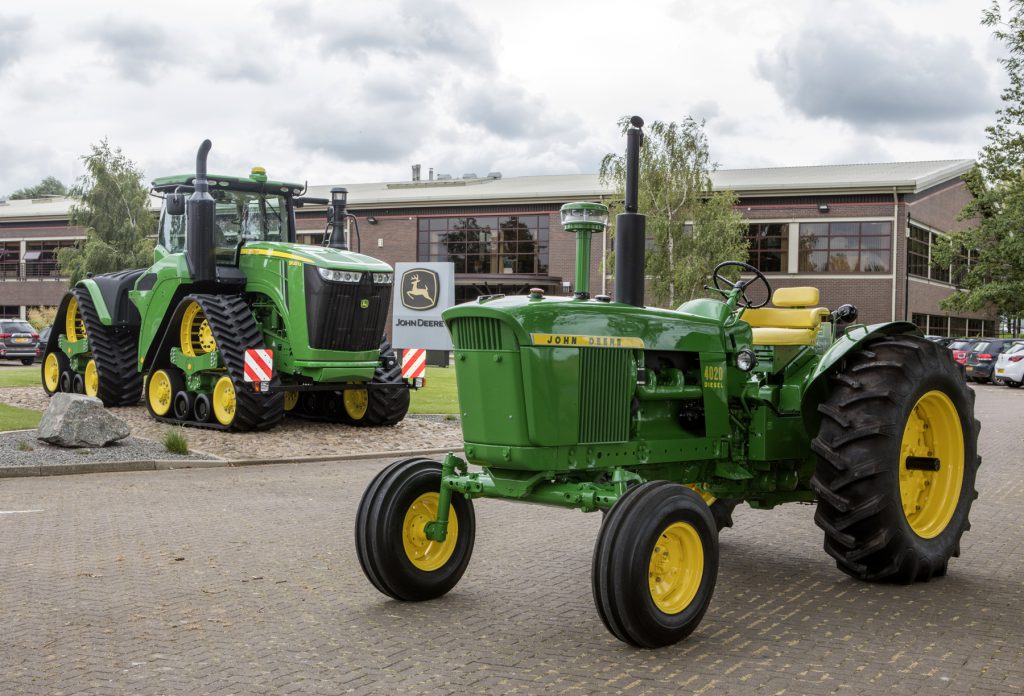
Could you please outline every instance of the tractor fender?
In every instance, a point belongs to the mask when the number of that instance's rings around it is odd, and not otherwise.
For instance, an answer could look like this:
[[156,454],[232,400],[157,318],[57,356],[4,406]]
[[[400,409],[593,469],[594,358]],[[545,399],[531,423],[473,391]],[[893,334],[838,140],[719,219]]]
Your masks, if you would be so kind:
[[95,280],[89,279],[85,279],[78,282],[74,287],[86,290],[91,298],[100,320],[103,325],[108,326],[113,322],[105,300],[102,293]]
[[920,336],[922,334],[915,324],[904,321],[897,321],[866,325],[859,324],[848,327],[843,333],[822,356],[815,369],[806,377],[801,402],[801,412],[807,432],[812,436],[817,432],[821,421],[817,408],[829,395],[828,376],[838,369],[846,355],[855,349],[881,336],[911,334]]

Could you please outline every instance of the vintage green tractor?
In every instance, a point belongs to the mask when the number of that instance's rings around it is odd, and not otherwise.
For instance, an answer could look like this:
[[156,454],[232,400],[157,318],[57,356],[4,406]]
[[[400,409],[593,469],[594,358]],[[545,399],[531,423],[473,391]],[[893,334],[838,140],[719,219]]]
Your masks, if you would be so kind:
[[[143,394],[151,415],[166,422],[233,430],[262,430],[276,425],[286,413],[359,425],[394,425],[406,415],[411,384],[402,379],[400,366],[384,334],[393,281],[393,269],[386,263],[349,250],[346,235],[346,190],[332,189],[332,201],[303,197],[304,185],[270,181],[259,167],[248,177],[206,176],[206,160],[211,144],[206,140],[199,150],[196,174],[156,179],[152,188],[163,200],[154,264],[150,268],[92,276],[78,283],[62,300],[43,358],[42,381],[45,392],[74,391],[99,397],[108,406],[131,405]],[[296,244],[295,209],[309,203],[329,205],[329,227],[322,246]]]
[[[427,600],[449,592],[465,571],[474,545],[474,498],[489,497],[606,512],[593,555],[592,590],[601,619],[617,639],[651,649],[678,641],[695,629],[710,604],[718,567],[718,533],[739,500],[761,510],[786,502],[817,503],[816,522],[825,532],[825,549],[843,571],[862,580],[910,583],[944,575],[949,558],[957,554],[975,492],[979,422],[974,419],[973,396],[948,351],[923,338],[910,323],[852,325],[857,311],[847,304],[833,313],[819,306],[816,288],[778,289],[768,309],[768,279],[745,262],[721,263],[712,276],[722,299],[694,299],[674,311],[643,306],[644,217],[636,212],[641,119],[634,117],[628,136],[625,212],[617,217],[616,302],[605,296],[590,298],[586,284],[590,233],[602,229],[608,210],[596,204],[569,204],[562,211],[564,228],[577,231],[577,291],[573,298],[547,297],[539,290],[522,297],[487,297],[449,309],[443,314],[453,336],[465,458],[449,454],[442,463],[419,458],[396,461],[373,479],[358,506],[355,541],[363,571],[381,593],[400,600]],[[750,300],[763,283],[764,301]]]

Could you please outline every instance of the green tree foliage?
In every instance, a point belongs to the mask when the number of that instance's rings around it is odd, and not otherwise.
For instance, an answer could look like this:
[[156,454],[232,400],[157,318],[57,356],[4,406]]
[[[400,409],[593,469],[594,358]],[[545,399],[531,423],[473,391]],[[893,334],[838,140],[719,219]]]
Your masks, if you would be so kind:
[[[960,219],[977,220],[977,226],[951,235],[933,250],[933,259],[938,266],[953,266],[953,279],[966,291],[954,293],[941,303],[945,309],[958,311],[994,308],[1002,315],[1012,319],[1024,314],[1024,0],[1011,0],[1008,5],[1008,15],[1005,22],[997,1],[983,12],[982,24],[992,29],[994,36],[1004,44],[1008,55],[999,59],[1010,81],[1001,96],[1003,106],[996,113],[996,123],[986,128],[987,142],[980,153],[978,166],[963,177],[974,198],[962,211]],[[968,249],[972,258],[969,267],[967,262]]]
[[37,185],[20,189],[16,191],[9,196],[10,200],[40,198],[48,196],[66,196],[68,191],[64,184],[54,177],[50,176],[45,178]]
[[[717,166],[710,161],[708,142],[703,123],[688,117],[681,123],[656,121],[646,126],[640,154],[639,211],[646,215],[646,232],[650,241],[646,261],[646,273],[649,277],[650,304],[673,307],[686,300],[705,295],[704,288],[715,265],[724,260],[746,260],[748,256],[744,218],[732,208],[738,199],[733,191],[712,191],[711,174]],[[600,172],[601,182],[615,186],[620,196],[624,194],[625,155],[609,154],[603,158]],[[618,122],[623,133],[629,128],[628,116]]]
[[82,157],[87,173],[81,177],[71,191],[71,196],[79,201],[70,209],[69,224],[85,227],[86,240],[73,248],[61,250],[58,256],[59,266],[73,284],[89,273],[104,273],[148,266],[152,259],[152,242],[147,238],[155,233],[156,221],[149,207],[149,191],[137,166],[117,148],[113,148],[104,140],[98,145],[93,145],[91,154]]

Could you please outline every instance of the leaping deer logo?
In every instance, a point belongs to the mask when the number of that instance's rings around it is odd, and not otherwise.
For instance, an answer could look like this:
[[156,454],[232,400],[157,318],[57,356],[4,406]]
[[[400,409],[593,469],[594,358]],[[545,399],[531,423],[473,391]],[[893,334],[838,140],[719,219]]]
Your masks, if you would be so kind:
[[421,311],[433,308],[437,303],[438,278],[435,272],[424,269],[414,269],[403,274],[402,293],[402,304],[407,308]]

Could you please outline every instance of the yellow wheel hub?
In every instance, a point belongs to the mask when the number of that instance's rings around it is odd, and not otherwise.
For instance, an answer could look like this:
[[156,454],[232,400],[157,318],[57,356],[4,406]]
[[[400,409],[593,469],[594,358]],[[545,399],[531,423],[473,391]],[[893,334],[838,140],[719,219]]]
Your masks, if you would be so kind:
[[284,398],[284,408],[285,412],[294,410],[299,400],[299,392],[295,391],[286,391]]
[[649,566],[649,589],[655,606],[666,614],[678,614],[687,608],[696,596],[703,576],[704,562],[703,544],[697,531],[690,523],[676,522],[667,527],[660,535],[651,554]]
[[43,377],[47,391],[52,393],[59,391],[60,365],[58,357],[56,353],[49,353],[44,360]]
[[195,302],[190,302],[183,315],[180,327],[180,345],[183,354],[189,357],[197,357],[214,351],[217,347],[216,341],[208,321],[199,304]]
[[355,420],[362,420],[365,416],[368,406],[368,391],[365,389],[349,389],[343,391],[343,402],[344,408],[348,416]]
[[97,365],[94,359],[90,359],[86,366],[84,376],[84,386],[86,395],[94,397],[98,395],[99,387],[99,378]]
[[439,494],[435,492],[429,492],[421,495],[413,501],[406,513],[403,524],[402,533],[403,547],[410,562],[419,570],[430,572],[443,567],[450,559],[455,549],[458,536],[458,519],[453,507],[449,507],[447,535],[445,541],[439,542],[428,538],[425,533],[427,523],[437,518]]
[[76,297],[72,295],[69,301],[66,312],[65,321],[65,333],[69,341],[76,342],[81,340],[87,337],[87,332]]
[[173,390],[170,378],[166,371],[162,370],[158,370],[150,376],[147,382],[146,392],[149,405],[153,412],[159,416],[165,416],[171,409],[173,397]]
[[236,394],[234,385],[229,376],[223,376],[216,383],[213,390],[212,397],[214,415],[219,423],[223,425],[230,425],[234,419],[236,411]]
[[[959,502],[964,474],[964,438],[960,418],[955,406],[945,393],[938,391],[930,391],[923,395],[913,407],[904,430],[901,446],[899,477],[900,493],[903,510],[910,526],[918,536],[928,539],[938,536],[950,522]],[[917,468],[908,468],[908,457],[938,460],[938,471]]]

